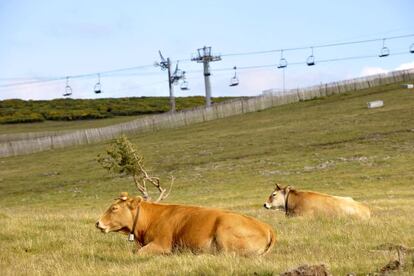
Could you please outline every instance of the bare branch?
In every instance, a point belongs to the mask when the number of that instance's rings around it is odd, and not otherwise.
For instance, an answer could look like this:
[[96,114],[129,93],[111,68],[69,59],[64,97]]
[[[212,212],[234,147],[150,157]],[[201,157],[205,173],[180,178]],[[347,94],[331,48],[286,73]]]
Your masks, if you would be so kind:
[[122,174],[131,175],[136,187],[145,200],[150,200],[147,184],[149,183],[157,189],[159,193],[158,199],[154,202],[158,202],[168,197],[171,191],[174,180],[172,176],[168,194],[166,189],[161,186],[161,181],[158,177],[150,176],[144,166],[143,163],[144,158],[139,154],[132,143],[128,140],[126,136],[122,136],[115,141],[107,151],[107,156],[98,156],[98,162],[105,168],[110,171]]
[[[156,186],[160,192],[160,194],[157,200],[154,201],[157,202],[158,202],[167,198],[171,192],[174,181],[174,177],[172,176],[171,175],[171,179],[169,191],[167,194],[167,189],[161,187],[160,185]],[[159,185],[159,182],[158,183]]]

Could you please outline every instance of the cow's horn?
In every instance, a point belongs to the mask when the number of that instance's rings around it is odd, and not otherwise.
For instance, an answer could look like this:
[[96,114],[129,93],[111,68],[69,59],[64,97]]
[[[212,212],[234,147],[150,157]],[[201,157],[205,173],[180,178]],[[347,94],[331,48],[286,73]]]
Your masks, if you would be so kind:
[[120,195],[119,199],[122,199],[120,200],[126,201],[128,198],[128,193],[126,192],[122,192]]

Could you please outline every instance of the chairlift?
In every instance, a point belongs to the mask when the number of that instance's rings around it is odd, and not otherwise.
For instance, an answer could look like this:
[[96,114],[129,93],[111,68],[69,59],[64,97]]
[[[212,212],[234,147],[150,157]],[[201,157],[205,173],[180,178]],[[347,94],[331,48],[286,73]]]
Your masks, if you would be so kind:
[[315,59],[313,53],[313,47],[311,47],[311,55],[308,57],[306,62],[308,66],[312,66],[315,65]]
[[98,76],[98,81],[95,85],[94,88],[94,92],[95,94],[99,94],[103,91],[101,91],[100,74],[99,73]]
[[230,85],[228,86],[233,87],[239,85],[239,81],[237,77],[237,73],[236,71],[237,67],[235,66],[233,67],[234,71],[234,75],[231,79],[230,81]]
[[188,82],[185,80],[183,80],[180,86],[180,89],[184,91],[189,90],[188,86]]
[[281,57],[279,63],[280,64],[276,67],[280,69],[282,68],[286,68],[288,63],[287,64],[287,60],[283,57],[283,50],[281,50]]
[[182,77],[183,76],[183,72],[180,68],[179,70],[178,64],[178,60],[176,66],[176,67],[174,71],[171,76],[171,83],[174,84],[178,82]]
[[385,39],[383,39],[383,47],[382,47],[380,52],[379,57],[384,57],[389,56],[390,52],[389,48],[385,46]]
[[180,86],[180,89],[184,91],[189,90],[188,86],[188,82],[186,80],[185,75],[185,71],[183,71],[182,74],[182,82]]
[[65,91],[63,95],[65,97],[67,97],[71,95],[72,93],[72,89],[70,85],[69,84],[69,77],[66,77],[66,82]]
[[409,52],[412,53],[414,53],[414,43],[412,44],[411,45],[409,49]]

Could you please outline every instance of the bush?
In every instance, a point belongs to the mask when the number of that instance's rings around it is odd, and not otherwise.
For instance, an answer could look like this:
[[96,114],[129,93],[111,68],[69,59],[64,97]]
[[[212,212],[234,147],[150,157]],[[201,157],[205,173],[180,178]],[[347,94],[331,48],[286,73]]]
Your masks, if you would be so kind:
[[[134,97],[128,98],[84,99],[56,99],[48,101],[38,101],[13,99],[0,101],[0,123],[20,123],[37,122],[46,120],[61,121],[83,120],[90,119],[99,119],[117,116],[126,116],[161,113],[169,111],[169,97]],[[182,110],[204,105],[204,97],[198,96],[193,97],[176,98],[176,106],[177,110]],[[214,98],[213,102],[220,102],[231,98]]]
[[11,115],[1,116],[0,117],[0,123],[3,124],[23,123],[40,122],[44,121],[45,119],[41,114],[35,113],[25,114],[27,113],[20,113],[18,112]]

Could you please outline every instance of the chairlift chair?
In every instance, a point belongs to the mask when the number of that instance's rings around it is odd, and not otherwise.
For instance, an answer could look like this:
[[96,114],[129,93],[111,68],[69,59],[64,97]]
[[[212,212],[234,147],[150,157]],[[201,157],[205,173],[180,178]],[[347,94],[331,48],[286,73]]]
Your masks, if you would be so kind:
[[183,80],[180,86],[180,89],[184,91],[185,91],[189,90],[188,86],[188,82],[185,80]]
[[389,48],[387,47],[383,47],[380,52],[379,57],[384,57],[389,56],[390,52]]
[[287,60],[285,58],[281,58],[279,62],[279,65],[276,67],[280,69],[288,67],[287,66]]
[[65,88],[65,92],[64,92],[63,96],[66,97],[70,96],[72,93],[72,89],[68,84]]
[[69,77],[66,77],[66,81],[65,92],[63,94],[64,97],[67,97],[71,95],[72,93],[72,89],[70,85],[69,84]]
[[379,57],[384,57],[389,56],[390,52],[389,48],[385,46],[385,39],[383,39],[383,47],[382,47],[380,52]]
[[233,77],[230,82],[230,85],[228,86],[233,87],[239,85],[239,80],[238,79]]
[[239,85],[239,80],[238,80],[236,71],[237,67],[235,66],[233,67],[234,71],[234,75],[231,79],[230,81],[230,85],[228,86],[233,87]]
[[411,45],[409,49],[409,52],[412,53],[414,53],[414,43],[412,44]]
[[100,83],[96,83],[94,87],[94,93],[96,94],[100,94],[102,92],[101,89],[101,84]]
[[312,66],[315,65],[314,56],[312,55],[308,57],[307,62],[306,62],[308,66]]
[[99,73],[98,76],[98,81],[95,85],[94,88],[94,92],[95,94],[99,94],[103,91],[101,91],[100,74]]
[[311,47],[311,55],[308,57],[306,62],[308,66],[312,66],[315,65],[315,59],[313,53],[313,47]]
[[188,82],[186,80],[185,73],[187,72],[183,71],[182,70],[181,76],[182,82],[180,86],[180,89],[184,91],[189,90],[188,86]]
[[279,62],[279,66],[278,64],[277,68],[282,69],[282,68],[286,68],[288,63],[287,64],[287,60],[283,57],[283,50],[281,50],[281,57]]

